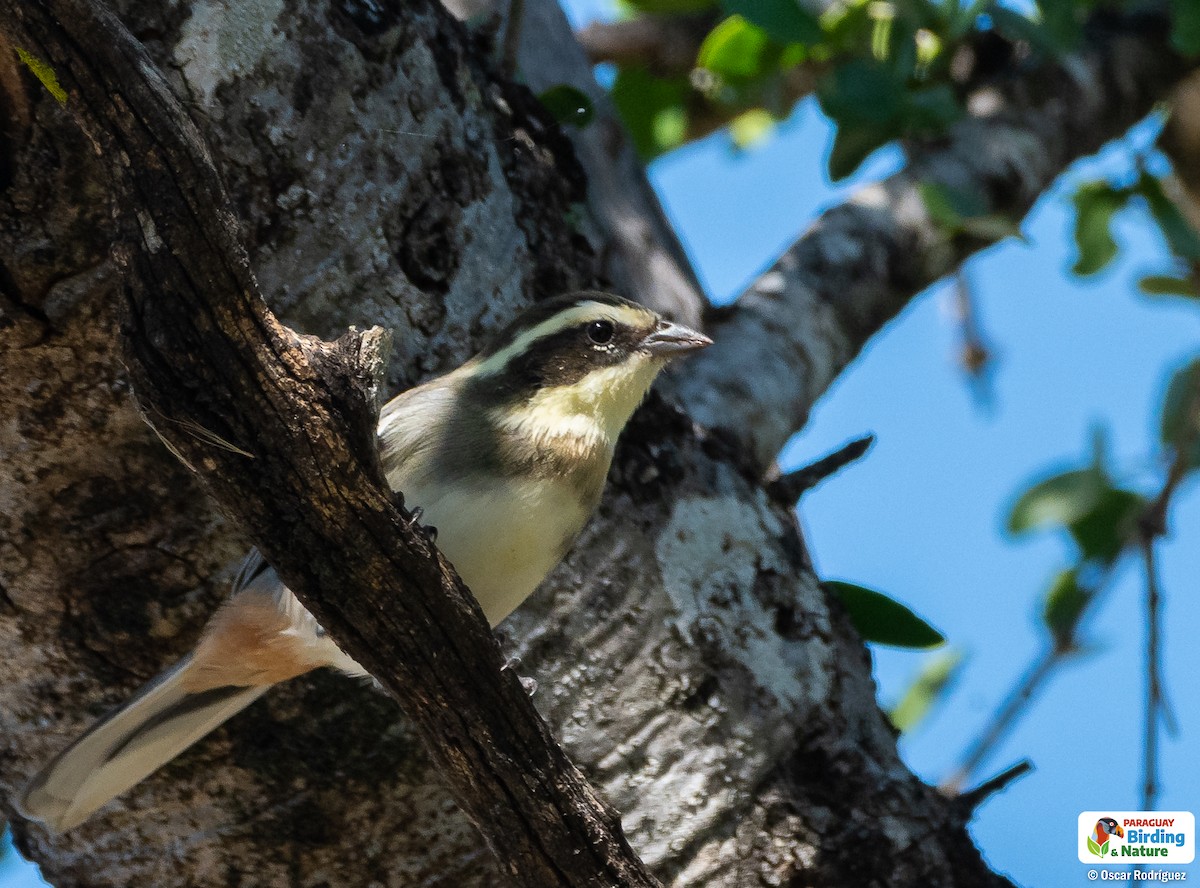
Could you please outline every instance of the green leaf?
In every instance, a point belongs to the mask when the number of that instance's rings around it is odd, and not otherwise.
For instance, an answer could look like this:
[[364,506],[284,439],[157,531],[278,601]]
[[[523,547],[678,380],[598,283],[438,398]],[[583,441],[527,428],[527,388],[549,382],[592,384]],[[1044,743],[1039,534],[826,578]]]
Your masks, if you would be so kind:
[[901,732],[909,732],[925,719],[935,704],[943,699],[948,690],[961,674],[964,659],[961,650],[951,649],[928,659],[896,705],[890,709],[888,716],[894,727]]
[[1056,649],[1060,651],[1073,650],[1075,633],[1079,620],[1092,597],[1090,591],[1081,586],[1078,581],[1078,573],[1076,567],[1061,571],[1054,579],[1046,595],[1043,608],[1043,621],[1053,637]]
[[1129,196],[1128,191],[1115,189],[1105,181],[1095,181],[1082,184],[1073,197],[1076,213],[1076,219],[1074,235],[1078,254],[1073,270],[1076,275],[1091,275],[1101,270],[1115,257],[1118,247],[1112,236],[1110,228],[1113,215],[1127,204]]
[[1142,278],[1139,282],[1139,288],[1148,295],[1159,296],[1183,296],[1193,298],[1200,298],[1200,293],[1193,279],[1162,275],[1150,275]]
[[830,75],[824,78],[818,88],[818,98],[825,113],[840,123],[850,122],[879,126],[893,126],[901,115],[906,99],[904,83],[887,67],[879,63],[862,59],[855,59],[837,67]]
[[544,91],[538,98],[556,120],[561,124],[583,128],[594,119],[594,107],[590,98],[580,90],[567,84],[557,84]]
[[1110,564],[1117,559],[1136,532],[1136,524],[1145,507],[1144,499],[1136,493],[1112,486],[1104,466],[1106,445],[1102,432],[1097,432],[1094,440],[1092,465],[1086,469],[1064,472],[1041,481],[1024,492],[1012,508],[1008,522],[1009,531],[1016,534],[1047,526],[1058,526],[1066,529],[1079,548],[1083,559]]
[[910,133],[940,132],[962,116],[964,112],[962,106],[951,87],[945,83],[911,91],[906,97],[901,115],[907,126]]
[[1159,180],[1144,171],[1139,178],[1136,189],[1146,200],[1152,214],[1173,253],[1177,256],[1189,262],[1200,262],[1200,237],[1175,204],[1166,195]]
[[1019,534],[1050,525],[1069,526],[1087,516],[1098,503],[1110,485],[1103,472],[1093,467],[1087,469],[1070,471],[1048,478],[1032,486],[1023,493],[1011,509],[1007,524],[1009,533]]
[[707,10],[717,6],[717,0],[620,0],[621,5],[637,12],[659,15],[678,15]]
[[825,581],[824,586],[842,601],[854,626],[865,641],[898,647],[919,649],[936,647],[944,643],[944,636],[902,604],[878,592],[857,585],[839,581]]
[[733,15],[718,24],[705,38],[698,52],[697,65],[729,79],[742,80],[758,77],[764,70],[764,61],[770,41],[766,32],[740,15]]
[[741,149],[746,149],[759,142],[772,132],[776,124],[775,118],[766,109],[757,108],[746,111],[734,118],[729,125],[730,136],[735,145]]
[[676,105],[661,110],[653,119],[652,136],[654,143],[659,149],[663,153],[681,145],[685,139],[687,127],[687,115],[682,105]]
[[894,8],[889,4],[869,4],[869,11],[872,15],[873,23],[871,39],[870,43],[872,56],[879,60],[888,60],[892,55],[893,26],[895,22],[895,15]]
[[1171,42],[1178,51],[1187,56],[1195,56],[1200,55],[1200,5],[1193,0],[1172,0],[1172,21]]
[[987,241],[999,241],[1009,237],[1013,237],[1024,240],[1024,236],[1019,224],[1013,220],[1005,216],[997,214],[990,214],[982,217],[965,219],[963,223],[963,231],[972,236]]
[[822,41],[823,33],[817,16],[802,7],[797,0],[721,0],[721,6],[727,13],[740,15],[762,28],[776,40],[782,43],[816,43]]
[[612,99],[627,127],[641,157],[648,161],[681,144],[686,133],[687,115],[683,103],[689,87],[683,78],[665,79],[652,76],[644,68],[624,67],[619,70],[611,92]]
[[857,55],[862,53],[864,45],[869,45],[874,28],[874,20],[870,11],[870,3],[860,1],[853,3],[829,3],[820,17],[820,23],[824,33],[823,44],[833,53],[847,53]]
[[994,28],[1003,36],[1014,42],[1026,43],[1037,52],[1052,56],[1062,55],[1066,50],[1046,28],[1026,16],[1000,5],[992,3],[988,11]]
[[928,210],[936,222],[947,227],[960,228],[966,219],[984,216],[988,208],[985,195],[977,189],[967,189],[954,187],[938,183],[924,182],[919,185],[919,190]]
[[1080,15],[1080,4],[1073,0],[1039,0],[1037,5],[1041,16],[1040,26],[1059,50],[1070,50],[1078,47],[1083,34],[1083,21]]
[[918,186],[919,193],[931,217],[938,227],[949,233],[955,233],[961,229],[965,217],[960,208],[956,203],[953,190],[947,186],[931,182],[921,182]]
[[851,175],[870,154],[901,134],[903,130],[902,114],[906,106],[905,86],[891,70],[877,62],[855,59],[837,67],[821,81],[817,93],[823,111],[838,124],[828,163],[831,178],[836,181]]
[[1092,509],[1069,524],[1068,529],[1084,558],[1110,564],[1116,560],[1128,543],[1136,538],[1137,522],[1146,505],[1142,497],[1131,491],[1111,487],[1104,490]]
[[1019,224],[1001,214],[988,214],[986,196],[980,190],[957,188],[938,183],[923,182],[918,187],[922,198],[934,222],[949,235],[963,233],[986,241],[998,241],[1011,236],[1022,238]]
[[833,181],[839,181],[853,174],[867,157],[876,150],[886,144],[894,137],[894,133],[888,128],[864,124],[847,124],[838,125],[828,160],[829,175]]
[[1191,471],[1200,468],[1200,417],[1197,410],[1197,393],[1200,389],[1200,357],[1174,373],[1167,387],[1161,412],[1161,441],[1174,451],[1184,444],[1189,444],[1188,466]]
[[1087,839],[1087,847],[1091,853],[1097,856],[1103,856],[1103,851],[1099,845],[1089,836]]

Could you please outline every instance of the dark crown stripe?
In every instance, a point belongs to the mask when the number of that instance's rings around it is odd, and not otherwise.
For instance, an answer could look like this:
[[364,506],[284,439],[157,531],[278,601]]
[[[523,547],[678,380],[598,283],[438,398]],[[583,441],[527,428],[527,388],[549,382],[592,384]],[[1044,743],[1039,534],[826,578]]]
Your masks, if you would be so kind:
[[484,359],[492,356],[513,343],[523,333],[550,319],[555,315],[573,307],[590,302],[645,311],[643,307],[625,298],[600,291],[580,291],[548,299],[533,305],[523,312],[509,324],[481,351],[479,356]]

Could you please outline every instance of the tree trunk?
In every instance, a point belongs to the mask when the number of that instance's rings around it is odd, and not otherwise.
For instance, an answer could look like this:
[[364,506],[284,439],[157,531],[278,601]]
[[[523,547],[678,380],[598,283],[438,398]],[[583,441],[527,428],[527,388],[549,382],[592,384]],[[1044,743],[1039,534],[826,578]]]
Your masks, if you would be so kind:
[[[963,829],[969,813],[919,782],[897,759],[893,733],[876,707],[868,654],[812,574],[788,504],[769,501],[745,440],[765,454],[822,388],[777,397],[789,407],[762,435],[698,429],[669,399],[681,390],[711,425],[720,425],[719,399],[695,396],[703,369],[641,410],[620,449],[600,514],[543,589],[501,628],[509,651],[539,684],[534,701],[586,775],[621,813],[632,846],[664,882],[679,886],[1004,884],[984,866]],[[701,302],[620,135],[608,119],[581,133],[578,153],[524,88],[508,82],[489,62],[489,47],[431,2],[203,2],[173,5],[126,1],[118,12],[154,57],[204,133],[236,205],[261,289],[286,324],[327,338],[375,322],[396,331],[389,382],[395,390],[457,365],[530,298],[611,281],[684,317],[701,315]],[[0,54],[0,564],[0,799],[102,712],[185,651],[223,594],[245,546],[134,411],[118,356],[109,179],[65,109],[5,49]],[[14,820],[17,843],[55,885],[287,885],[492,886],[500,880],[491,857],[448,795],[394,703],[372,690],[321,674],[279,689],[67,837]],[[807,379],[828,379],[916,288],[902,280],[883,308],[852,314],[812,300],[820,331],[851,330],[819,369],[805,353]],[[1128,95],[1096,134],[1115,134],[1180,76],[1150,36],[1144,52],[1160,66],[1127,74]],[[531,21],[561,42],[561,21],[545,3],[529,1]],[[530,83],[560,61],[530,62]]]

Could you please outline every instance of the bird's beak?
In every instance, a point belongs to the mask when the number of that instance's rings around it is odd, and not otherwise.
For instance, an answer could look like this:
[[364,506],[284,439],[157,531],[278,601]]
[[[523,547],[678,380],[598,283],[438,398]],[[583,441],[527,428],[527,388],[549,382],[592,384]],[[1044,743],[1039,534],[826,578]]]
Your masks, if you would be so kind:
[[663,357],[672,357],[678,354],[703,348],[712,344],[712,339],[683,325],[661,320],[657,327],[642,340],[641,347],[652,355]]
[[1115,825],[1113,829],[1113,833],[1119,837],[1124,838],[1125,834],[1123,829],[1120,825]]

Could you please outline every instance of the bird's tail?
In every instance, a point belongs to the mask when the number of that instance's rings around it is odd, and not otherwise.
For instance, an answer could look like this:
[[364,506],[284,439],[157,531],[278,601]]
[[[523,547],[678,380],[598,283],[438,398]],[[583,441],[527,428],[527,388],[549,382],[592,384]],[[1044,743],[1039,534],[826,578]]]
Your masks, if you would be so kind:
[[67,830],[86,820],[97,809],[156,770],[262,695],[270,685],[246,686],[227,685],[196,690],[197,683],[189,672],[193,660],[189,656],[145,685],[131,700],[107,715],[49,763],[30,781],[17,801],[18,809],[25,817],[42,821],[57,832]]

